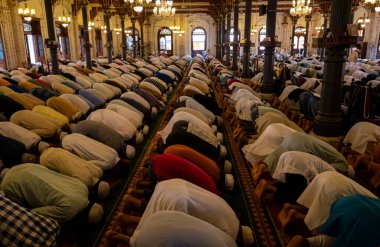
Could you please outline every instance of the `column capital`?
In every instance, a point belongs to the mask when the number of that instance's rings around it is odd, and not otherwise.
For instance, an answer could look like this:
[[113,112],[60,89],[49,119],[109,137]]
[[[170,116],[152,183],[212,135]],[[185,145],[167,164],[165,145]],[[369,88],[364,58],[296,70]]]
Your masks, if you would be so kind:
[[119,18],[122,20],[125,20],[125,14],[119,14]]
[[83,7],[88,5],[89,3],[89,1],[87,0],[80,0],[79,4]]
[[306,22],[310,22],[312,17],[311,13],[310,15],[306,15],[305,18]]
[[104,15],[107,16],[111,16],[111,10],[108,8],[104,8],[103,11]]

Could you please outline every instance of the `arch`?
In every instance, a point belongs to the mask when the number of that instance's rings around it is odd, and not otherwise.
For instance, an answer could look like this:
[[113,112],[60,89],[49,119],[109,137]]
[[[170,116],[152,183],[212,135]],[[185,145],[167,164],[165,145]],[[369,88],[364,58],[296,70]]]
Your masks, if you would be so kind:
[[296,54],[297,53],[303,53],[305,40],[306,34],[306,28],[302,26],[297,26],[295,29],[295,34],[293,38],[293,46]]
[[207,34],[205,29],[201,27],[197,27],[193,29],[191,36],[191,48],[193,52],[194,53],[201,54],[203,51],[207,50]]
[[[258,40],[259,43],[263,41],[266,37],[266,27],[262,27],[259,31]],[[259,46],[258,53],[258,55],[260,55],[264,53],[265,47],[263,46]]]
[[173,34],[171,30],[167,27],[161,27],[158,31],[157,37],[158,43],[158,50],[159,54],[164,53],[170,56],[173,54]]

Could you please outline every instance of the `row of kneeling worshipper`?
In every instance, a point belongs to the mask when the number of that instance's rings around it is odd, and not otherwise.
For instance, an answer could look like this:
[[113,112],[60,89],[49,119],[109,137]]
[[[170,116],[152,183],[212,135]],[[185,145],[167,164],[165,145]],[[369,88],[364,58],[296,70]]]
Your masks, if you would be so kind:
[[[105,200],[111,188],[108,182],[102,180],[103,174],[108,173],[112,176],[123,176],[126,167],[135,154],[136,148],[143,142],[143,134],[147,134],[157,112],[164,110],[166,98],[175,84],[179,81],[190,62],[191,57],[173,57],[157,61],[155,65],[139,59],[132,63],[120,61],[109,65],[99,65],[91,70],[75,65],[61,66],[62,75],[49,75],[40,77],[44,84],[27,92],[11,92],[19,97],[11,97],[8,92],[0,96],[7,104],[0,104],[1,111],[9,121],[0,121],[0,144],[1,178],[0,182],[1,202],[5,209],[0,212],[0,245],[9,246],[55,246],[60,229],[59,224],[77,219],[84,223],[96,224],[104,217],[101,201]],[[3,88],[26,89],[19,83],[15,84],[15,79],[24,80],[28,79],[24,69],[1,71],[2,80],[14,83]],[[49,97],[45,99],[39,94],[34,97],[34,89],[39,89],[49,93]],[[24,104],[30,98],[39,100],[33,107]],[[88,88],[83,81],[80,85],[78,77],[90,83]],[[60,84],[64,91],[57,90],[56,84]],[[64,84],[76,85],[77,90]],[[31,79],[29,83],[36,83],[36,79]],[[115,79],[114,74],[120,74]]]
[[[232,86],[238,79],[221,64],[216,60],[211,60],[210,64],[216,75],[220,84],[218,91],[223,102],[223,106],[228,113],[227,118],[236,128],[238,137],[241,133],[247,140],[247,145],[242,146],[242,151],[251,167],[251,176],[256,185],[255,196],[261,201],[268,195],[272,195],[274,199],[283,205],[282,209],[278,216],[282,231],[287,230],[289,226],[300,220],[315,236],[307,239],[299,235],[295,237],[289,242],[288,246],[380,246],[380,236],[376,233],[380,224],[380,201],[377,196],[380,191],[380,126],[367,122],[357,122],[349,131],[338,149],[325,142],[305,133],[301,128],[280,111],[264,104],[249,85]],[[357,174],[363,171],[371,173],[368,183],[364,186],[355,180],[355,170]]]
[[187,82],[175,108],[172,115],[157,134],[159,142],[147,164],[140,170],[143,180],[138,182],[138,188],[129,188],[123,199],[123,212],[117,215],[115,226],[106,233],[105,241],[108,246],[115,246],[122,244],[134,246],[251,246],[254,240],[252,231],[250,227],[240,225],[239,220],[231,206],[227,203],[229,195],[234,188],[234,179],[231,173],[232,166],[231,162],[225,159],[227,153],[223,143],[221,111],[214,98],[206,65],[203,57],[195,57],[189,71]]

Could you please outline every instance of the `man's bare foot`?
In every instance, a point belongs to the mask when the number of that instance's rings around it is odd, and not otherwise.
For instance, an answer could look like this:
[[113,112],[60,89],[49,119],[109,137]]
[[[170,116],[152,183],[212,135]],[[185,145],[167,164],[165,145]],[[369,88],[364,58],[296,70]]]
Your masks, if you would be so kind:
[[132,196],[133,195],[127,194],[126,194],[123,199],[123,212],[127,212],[131,210],[136,209],[134,210],[142,209],[143,201]]
[[267,194],[271,194],[275,193],[276,189],[276,187],[269,183],[267,180],[264,179],[260,180],[260,181],[255,189],[254,193],[256,197],[259,201],[263,200],[264,198]]
[[133,225],[133,228],[135,228],[141,219],[141,217],[134,216],[125,214],[123,213],[119,213],[117,216],[116,220],[118,224],[120,227],[120,231],[121,233],[125,233],[127,229],[130,225]]
[[286,247],[309,247],[309,243],[307,239],[299,235],[297,235],[293,237],[290,241]]

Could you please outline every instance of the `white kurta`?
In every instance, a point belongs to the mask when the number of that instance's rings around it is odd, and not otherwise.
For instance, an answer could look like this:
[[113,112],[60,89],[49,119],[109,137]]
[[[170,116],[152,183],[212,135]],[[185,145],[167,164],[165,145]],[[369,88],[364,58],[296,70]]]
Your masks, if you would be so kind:
[[190,113],[186,112],[179,112],[174,114],[170,120],[166,125],[164,129],[158,132],[157,132],[162,138],[164,144],[166,143],[166,139],[168,136],[172,131],[173,125],[178,121],[182,120],[193,123],[200,128],[198,131],[203,131],[208,132],[212,134],[213,133],[213,129],[208,125],[198,118]]
[[136,93],[129,91],[131,92],[126,92],[121,95],[121,99],[128,98],[132,99],[133,100],[134,100],[142,105],[147,109],[150,109],[150,105],[148,101],[147,101],[142,97]]
[[192,109],[199,111],[207,117],[212,124],[215,120],[215,115],[201,104],[192,98],[187,96],[181,96],[179,100],[180,102],[185,101],[185,106]]
[[372,123],[366,122],[359,122],[354,125],[349,131],[346,135],[343,141],[344,145],[351,144],[351,149],[360,153],[363,154],[366,152],[369,143],[375,144],[375,146],[378,141],[380,141],[380,126],[378,126]]
[[62,147],[66,150],[76,155],[85,160],[90,161],[95,161],[93,163],[103,170],[108,170],[115,166],[120,160],[117,151],[110,147],[102,143],[81,134],[74,133],[74,134],[67,135],[63,138],[62,143]]
[[125,140],[131,140],[135,135],[137,131],[136,127],[129,121],[126,119],[121,115],[116,112],[106,109],[100,109],[91,113],[87,118],[87,120],[91,120],[95,121],[100,122],[110,127],[120,134]]
[[166,210],[182,212],[209,223],[229,235],[234,241],[237,237],[240,225],[239,221],[231,207],[220,197],[196,185],[181,179],[170,179],[157,184],[146,208],[139,224],[135,231],[134,235],[138,235],[142,225],[145,225],[145,220],[155,213]]
[[297,132],[297,131],[281,123],[273,123],[268,126],[265,130],[254,143],[246,145],[242,148],[244,154],[246,159],[253,165],[257,160],[263,160],[277,148],[281,144],[285,137],[292,133]]
[[115,104],[108,104],[106,109],[108,109],[114,111],[118,113],[131,122],[137,128],[139,128],[142,124],[143,118],[141,115],[130,109],[121,105]]
[[273,174],[273,178],[278,180],[284,183],[286,182],[286,174],[293,174],[302,175],[306,180],[308,185],[316,175],[326,171],[336,171],[331,165],[316,156],[311,154],[298,151],[289,151],[282,154],[279,159],[278,164],[274,173]]
[[174,114],[178,112],[184,111],[185,112],[191,113],[192,114],[207,124],[210,125],[213,123],[204,115],[201,112],[191,108],[184,107],[180,107],[175,110],[174,109]]
[[304,220],[304,221],[310,230],[313,230],[319,227],[326,221],[329,216],[331,205],[337,200],[346,196],[358,194],[366,195],[370,197],[377,198],[374,194],[359,184],[347,177],[337,172],[328,171],[317,175],[304,191],[296,202],[310,209],[309,210]]
[[0,122],[0,134],[10,138],[18,141],[24,144],[27,150],[31,149],[34,146],[40,141],[41,141],[41,137],[39,136],[35,133],[11,122]]
[[141,225],[141,229],[138,234],[133,235],[130,241],[130,247],[149,247],[153,246],[158,247],[176,247],[180,246],[189,247],[237,247],[236,242],[231,237],[212,225],[204,221],[184,213],[176,211],[161,211],[152,215],[146,219],[145,224]]

